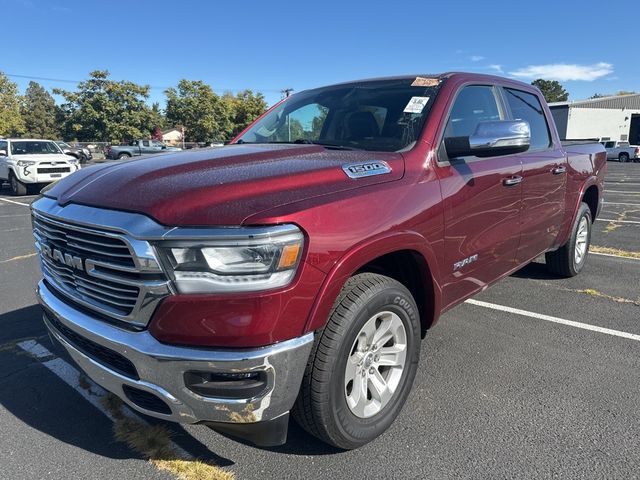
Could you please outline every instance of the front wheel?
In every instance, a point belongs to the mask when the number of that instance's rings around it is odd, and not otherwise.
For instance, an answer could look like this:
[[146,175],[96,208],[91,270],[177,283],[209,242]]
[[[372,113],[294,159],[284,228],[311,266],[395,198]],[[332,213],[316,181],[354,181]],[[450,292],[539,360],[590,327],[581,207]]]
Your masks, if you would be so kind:
[[17,196],[23,196],[27,194],[27,185],[22,182],[17,178],[12,171],[10,174],[10,183],[12,195]]
[[572,277],[578,274],[583,268],[587,258],[591,235],[592,219],[590,209],[586,203],[581,203],[578,213],[571,232],[571,236],[568,242],[556,251],[546,253],[545,258],[548,268],[555,274],[565,277]]
[[420,322],[417,306],[409,291],[397,281],[381,275],[365,273],[353,276],[345,285],[335,304],[327,325],[318,334],[305,373],[300,392],[292,413],[297,422],[311,434],[338,448],[353,449],[368,443],[383,433],[397,417],[410,391],[418,365],[420,341]]

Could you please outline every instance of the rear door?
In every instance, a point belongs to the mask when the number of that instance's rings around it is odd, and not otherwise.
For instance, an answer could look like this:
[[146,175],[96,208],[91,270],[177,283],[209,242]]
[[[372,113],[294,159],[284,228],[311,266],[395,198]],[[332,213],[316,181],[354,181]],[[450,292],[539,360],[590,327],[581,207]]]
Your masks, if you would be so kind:
[[521,184],[522,167],[518,155],[508,155],[485,158],[467,157],[460,159],[448,159],[443,140],[448,137],[468,136],[474,133],[479,122],[506,119],[506,114],[501,102],[498,88],[488,85],[468,85],[459,91],[450,110],[443,138],[439,146],[437,173],[441,184],[445,213],[444,283],[443,294],[445,307],[483,288],[513,268],[520,234]]
[[516,260],[519,263],[526,262],[554,245],[564,217],[565,209],[565,195],[567,172],[567,159],[562,149],[554,143],[549,125],[540,100],[535,94],[511,88],[504,88],[503,91],[506,105],[512,118],[527,121],[531,130],[531,141],[530,148],[519,156],[523,167],[521,228],[522,234]]

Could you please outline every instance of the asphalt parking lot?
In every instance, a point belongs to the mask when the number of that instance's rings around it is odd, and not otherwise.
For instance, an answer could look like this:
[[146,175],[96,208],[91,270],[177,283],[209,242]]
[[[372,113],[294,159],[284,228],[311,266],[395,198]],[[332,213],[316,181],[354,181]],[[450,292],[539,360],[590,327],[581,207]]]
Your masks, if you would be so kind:
[[[400,417],[385,435],[357,451],[339,452],[313,439],[292,424],[287,445],[272,449],[259,449],[234,441],[203,426],[180,426],[147,419],[149,423],[170,429],[175,447],[191,456],[223,467],[240,479],[289,478],[595,478],[640,478],[640,259],[626,258],[625,252],[640,252],[640,164],[609,163],[604,210],[594,226],[592,244],[602,253],[590,255],[584,271],[574,279],[559,279],[546,273],[542,258],[445,315],[423,342],[421,363],[412,393]],[[45,332],[32,290],[40,277],[31,234],[28,205],[35,197],[13,198],[6,187],[0,191],[0,425],[1,477],[10,479],[114,478],[175,478],[114,437],[110,412],[97,400],[102,392],[81,379],[57,354]]]

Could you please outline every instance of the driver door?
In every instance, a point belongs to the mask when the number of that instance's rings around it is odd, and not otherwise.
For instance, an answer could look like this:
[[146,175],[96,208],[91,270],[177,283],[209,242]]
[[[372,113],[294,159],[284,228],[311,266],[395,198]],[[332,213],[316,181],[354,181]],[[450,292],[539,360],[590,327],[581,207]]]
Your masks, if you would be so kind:
[[445,138],[472,135],[480,122],[502,120],[507,119],[497,88],[487,85],[472,85],[461,88],[453,103],[438,153],[437,174],[440,180],[444,206],[444,224],[445,230],[443,268],[444,276],[443,295],[445,308],[450,305],[482,289],[515,267],[515,259],[519,241],[522,198],[521,182],[523,169],[519,155],[505,155],[483,158],[473,156],[449,160],[444,147]]

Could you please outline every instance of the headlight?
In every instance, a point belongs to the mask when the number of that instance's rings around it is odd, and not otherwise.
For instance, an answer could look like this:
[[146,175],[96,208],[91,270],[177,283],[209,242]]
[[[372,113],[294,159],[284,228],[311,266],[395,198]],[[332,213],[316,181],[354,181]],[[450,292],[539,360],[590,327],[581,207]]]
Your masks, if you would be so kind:
[[[303,248],[303,235],[297,227],[289,225],[262,229],[259,235],[248,234],[245,238],[200,240],[168,240],[157,244],[165,266],[170,271],[178,291],[184,293],[243,292],[271,289],[287,285],[293,278],[299,264]],[[243,231],[252,230],[248,228]]]
[[76,158],[70,158],[66,160],[69,164],[73,164],[74,165],[78,164],[79,160]]
[[34,161],[22,160],[18,160],[16,164],[17,166],[21,167],[25,167],[34,165],[37,163]]

